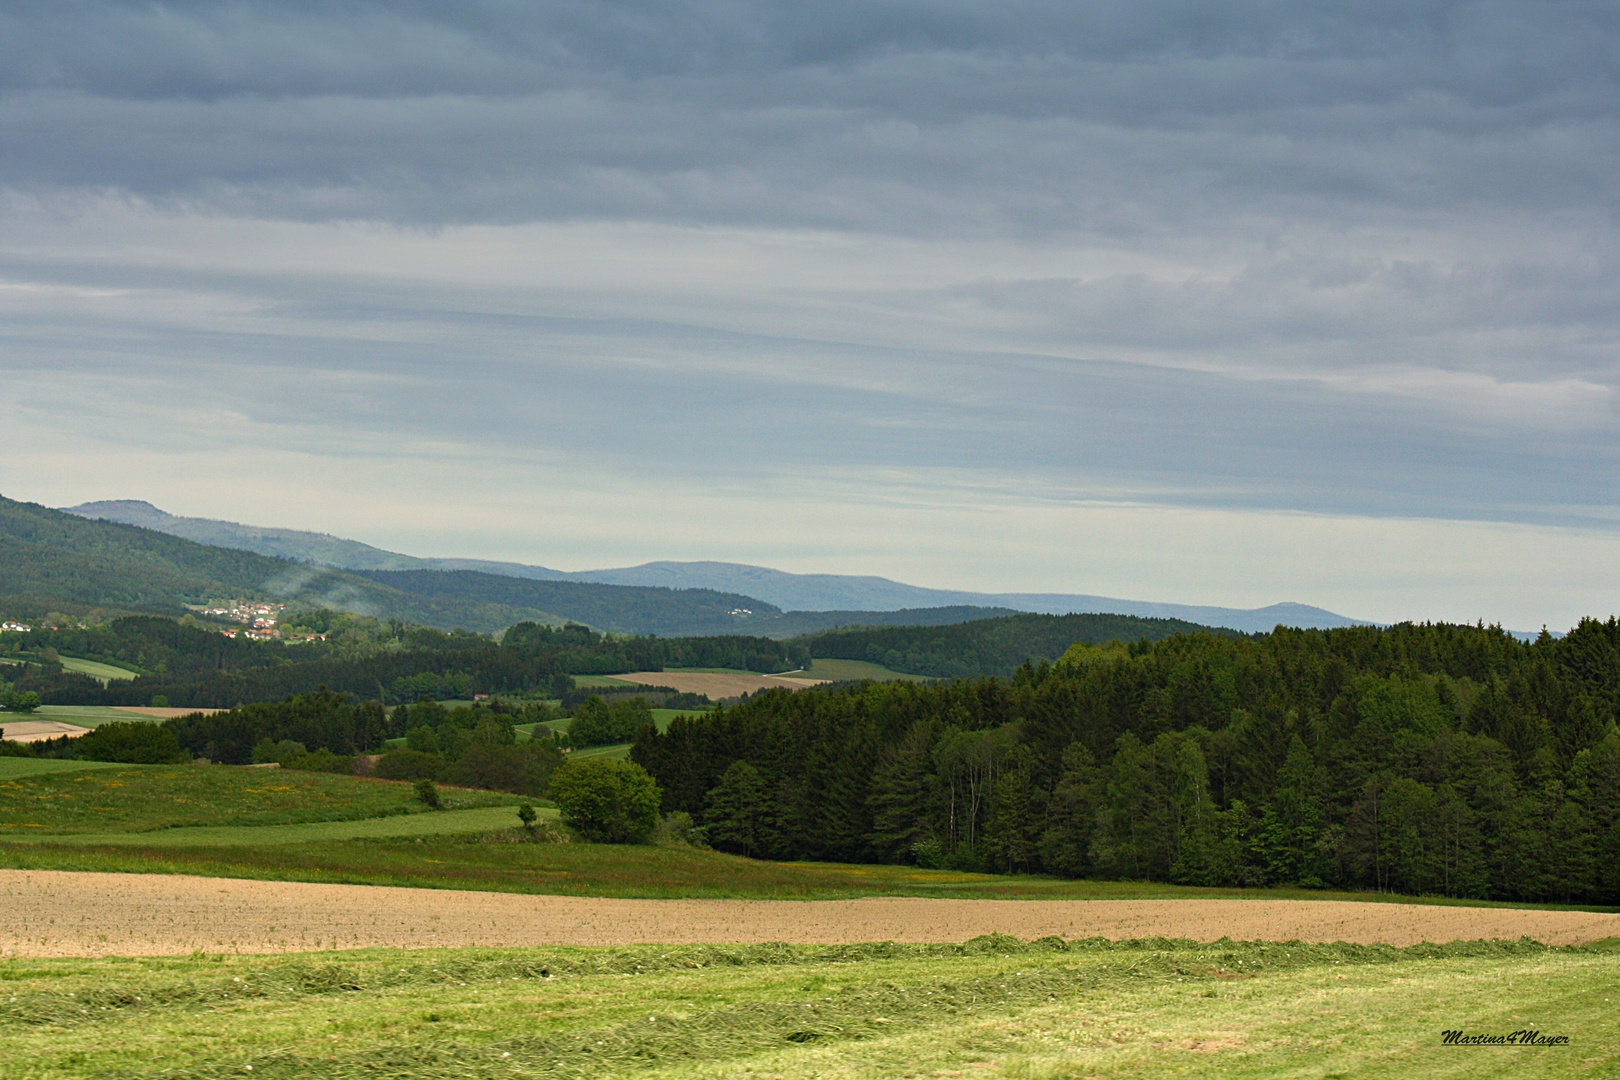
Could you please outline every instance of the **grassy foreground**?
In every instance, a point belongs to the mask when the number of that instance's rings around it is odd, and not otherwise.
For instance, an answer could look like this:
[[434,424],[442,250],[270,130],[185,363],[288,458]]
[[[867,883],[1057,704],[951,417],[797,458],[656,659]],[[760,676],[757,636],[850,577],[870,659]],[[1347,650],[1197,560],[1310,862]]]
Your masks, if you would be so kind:
[[[959,1075],[1036,1078],[1109,1076],[1402,1078],[1612,1076],[1620,1068],[1613,944],[1556,950],[1522,942],[1409,947],[1073,941],[983,938],[957,946],[727,947],[403,951],[387,950],[266,957],[0,961],[0,1062],[13,1080],[114,1077],[433,1078],[464,1077],[881,1077]],[[1569,1038],[1568,1046],[1455,1047],[1441,1044],[1443,1029],[1504,1034],[1532,1027]]]

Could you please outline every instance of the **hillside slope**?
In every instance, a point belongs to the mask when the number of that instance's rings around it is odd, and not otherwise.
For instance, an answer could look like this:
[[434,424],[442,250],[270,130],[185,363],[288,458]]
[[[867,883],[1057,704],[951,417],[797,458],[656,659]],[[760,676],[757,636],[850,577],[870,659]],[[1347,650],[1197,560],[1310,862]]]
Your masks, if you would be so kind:
[[[977,619],[1001,611],[1053,614],[1092,613],[1173,619],[1252,632],[1266,632],[1279,625],[1307,628],[1334,628],[1366,623],[1305,604],[1282,603],[1256,609],[1150,602],[1082,594],[1046,593],[987,593],[919,587],[876,576],[792,573],[759,566],[715,561],[657,561],[626,568],[572,571],[504,561],[410,556],[321,533],[246,525],[220,520],[171,515],[141,500],[115,500],[89,503],[67,509],[68,513],[141,526],[194,540],[332,568],[374,571],[433,570],[470,570],[516,578],[715,592],[748,596],[784,612],[829,614],[829,621],[802,620],[791,626],[748,631],[784,636],[850,623],[849,613],[971,608]],[[953,621],[932,616],[926,624]],[[724,632],[713,626],[697,632]]]
[[570,574],[543,567],[489,560],[417,557],[385,550],[362,542],[316,532],[242,524],[223,520],[172,515],[143,500],[106,500],[65,508],[63,512],[88,518],[138,526],[214,546],[244,550],[296,562],[336,569],[376,571],[434,570],[469,570],[544,580],[571,580]]
[[[73,614],[92,612],[182,615],[187,606],[225,599],[274,600],[354,612],[438,628],[494,632],[526,620],[551,625],[573,620],[607,632],[675,637],[742,634],[785,638],[833,626],[864,622],[936,624],[986,617],[1000,612],[977,608],[871,614],[860,612],[786,612],[749,595],[712,590],[535,580],[471,570],[413,569],[338,570],[182,537],[140,526],[0,498],[0,616],[37,618],[51,611]],[[174,529],[178,520],[198,537],[223,538],[199,519],[175,519],[143,503],[94,504]],[[391,554],[328,536],[327,555],[347,557],[370,551],[380,557]]]
[[778,609],[749,596],[698,589],[679,590],[630,586],[613,586],[571,581],[540,581],[474,571],[410,570],[402,571],[356,571],[356,575],[415,596],[566,612],[569,618],[609,632],[670,636],[744,633],[753,615],[779,615]]
[[521,621],[560,622],[562,618],[544,609],[441,596],[416,596],[351,573],[308,567],[254,553],[206,545],[143,528],[85,518],[0,496],[0,611],[11,617],[38,617],[52,610],[74,615],[97,611],[182,615],[187,606],[225,599],[295,602],[398,619],[434,627],[492,631]]

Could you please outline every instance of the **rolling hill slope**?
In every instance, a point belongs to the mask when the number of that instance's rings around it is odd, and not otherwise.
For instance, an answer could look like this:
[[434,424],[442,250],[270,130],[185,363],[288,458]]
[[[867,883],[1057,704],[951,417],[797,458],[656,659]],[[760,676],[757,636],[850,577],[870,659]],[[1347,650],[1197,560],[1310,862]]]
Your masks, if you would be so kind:
[[[864,622],[938,624],[986,617],[1000,612],[976,608],[890,613],[789,613],[749,595],[712,590],[535,580],[471,570],[410,569],[349,571],[311,565],[232,547],[216,546],[143,527],[82,516],[0,497],[0,616],[37,618],[50,611],[79,615],[95,610],[182,616],[187,607],[225,599],[274,600],[354,612],[438,628],[493,632],[527,620],[555,625],[570,620],[615,633],[684,636],[750,634],[783,638],[840,625]],[[341,553],[350,542],[328,537]]]
[[[1366,623],[1305,604],[1281,603],[1253,609],[1138,601],[1083,594],[1045,593],[984,593],[926,588],[874,576],[791,573],[764,567],[717,561],[656,561],[633,567],[569,572],[515,562],[410,556],[322,533],[247,525],[212,519],[171,515],[141,500],[113,500],[72,506],[67,513],[141,526],[213,545],[241,549],[324,567],[365,571],[466,570],[524,579],[716,592],[747,596],[788,614],[826,613],[827,621],[800,619],[793,627],[755,628],[747,632],[784,636],[862,620],[851,620],[853,613],[933,611],[943,608],[974,609],[976,619],[1003,612],[1116,614],[1185,621],[1252,632],[1265,632],[1280,624],[1305,628],[1333,628]],[[907,625],[932,625],[955,621],[937,615]]]
[[[41,506],[0,497],[0,612],[12,617],[37,617],[53,610],[73,615],[96,611],[183,615],[187,606],[229,598],[293,602],[398,619],[432,627],[490,632],[524,621],[559,623],[571,617],[529,604],[500,602],[444,590],[415,594],[354,573],[308,566],[247,551],[207,545],[144,528],[76,516]],[[654,610],[684,603],[668,590],[635,590]]]

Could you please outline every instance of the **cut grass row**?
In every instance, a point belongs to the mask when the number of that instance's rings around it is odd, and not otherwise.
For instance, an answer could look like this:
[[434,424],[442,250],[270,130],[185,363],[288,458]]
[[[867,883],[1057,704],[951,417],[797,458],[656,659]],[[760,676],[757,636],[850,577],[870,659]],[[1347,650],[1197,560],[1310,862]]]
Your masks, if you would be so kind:
[[[280,956],[194,956],[186,959],[10,960],[0,963],[0,1060],[17,1080],[118,1077],[466,1077],[873,1077],[963,1075],[1041,1080],[1084,1076],[1413,1078],[1611,1076],[1620,1068],[1620,1045],[1613,1013],[1615,947],[1558,948],[1502,943],[1409,948],[1168,942],[1034,942],[986,938],[956,946],[700,947],[399,951]],[[1567,1047],[1459,1047],[1442,1045],[1442,1030],[1505,1033],[1533,1027],[1570,1038]]]

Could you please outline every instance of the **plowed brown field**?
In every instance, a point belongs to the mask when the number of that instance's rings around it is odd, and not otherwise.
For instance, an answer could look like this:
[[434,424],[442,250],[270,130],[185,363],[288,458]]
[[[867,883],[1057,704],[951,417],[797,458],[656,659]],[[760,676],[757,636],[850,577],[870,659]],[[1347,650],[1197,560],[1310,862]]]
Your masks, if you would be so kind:
[[150,875],[0,870],[0,956],[182,955],[193,951],[267,953],[325,948],[741,943],[959,942],[989,932],[1030,939],[1046,936],[1130,938],[1338,941],[1400,945],[1457,940],[1533,938],[1548,944],[1573,944],[1620,936],[1620,914],[1331,901],[1243,900],[1029,901],[875,898],[841,901],[648,900],[570,897]]
[[659,672],[642,672],[614,675],[612,678],[646,685],[669,687],[680,692],[702,694],[714,700],[726,699],[773,688],[803,689],[827,681],[820,679],[718,672],[696,672],[663,671]]
[[48,720],[17,720],[7,719],[0,728],[0,737],[9,742],[29,743],[51,739],[66,735],[76,737],[87,733],[90,729],[85,727]]

